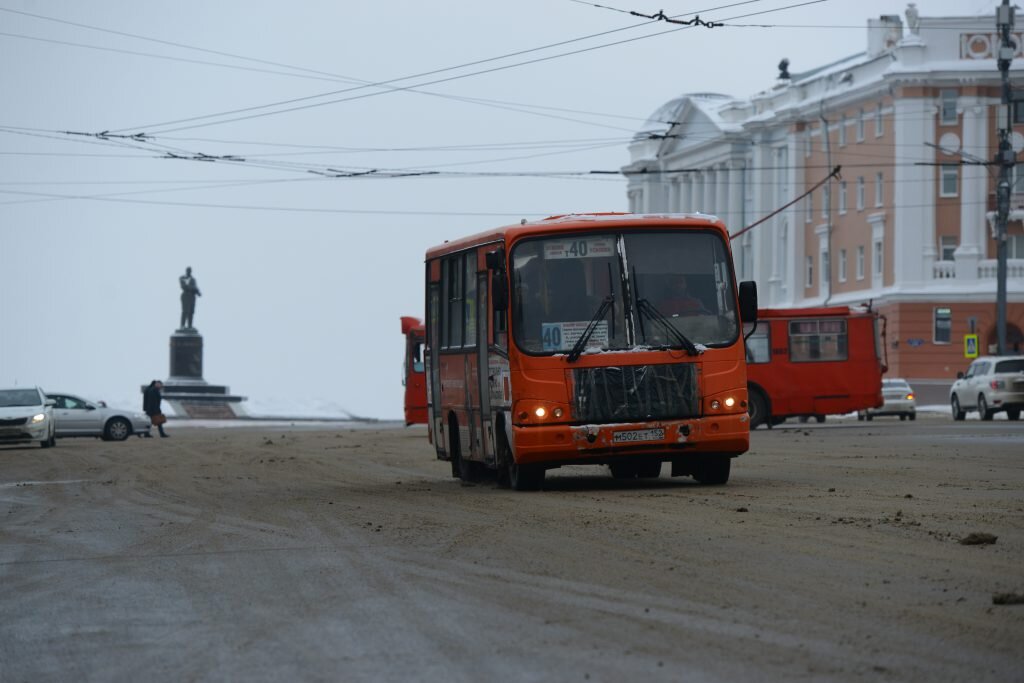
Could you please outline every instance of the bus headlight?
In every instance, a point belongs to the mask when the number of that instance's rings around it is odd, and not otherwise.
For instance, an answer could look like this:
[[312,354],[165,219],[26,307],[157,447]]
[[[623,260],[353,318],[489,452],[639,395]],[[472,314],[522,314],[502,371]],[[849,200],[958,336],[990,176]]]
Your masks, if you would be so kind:
[[724,403],[727,408],[731,408],[735,405],[736,401],[733,397],[727,397],[724,402]]
[[542,419],[546,417],[547,413],[546,409],[542,406],[535,408],[534,413],[536,417]]

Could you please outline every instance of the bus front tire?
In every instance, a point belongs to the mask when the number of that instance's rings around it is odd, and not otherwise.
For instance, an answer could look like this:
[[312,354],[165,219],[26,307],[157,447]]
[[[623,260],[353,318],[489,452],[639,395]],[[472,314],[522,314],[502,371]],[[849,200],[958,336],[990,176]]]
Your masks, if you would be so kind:
[[730,475],[731,465],[732,458],[726,456],[704,456],[697,459],[693,465],[692,477],[701,484],[710,485],[721,485],[727,483]]
[[518,491],[537,491],[541,489],[545,476],[545,469],[537,465],[526,465],[518,464],[513,461],[508,465],[508,473],[509,483],[512,489]]

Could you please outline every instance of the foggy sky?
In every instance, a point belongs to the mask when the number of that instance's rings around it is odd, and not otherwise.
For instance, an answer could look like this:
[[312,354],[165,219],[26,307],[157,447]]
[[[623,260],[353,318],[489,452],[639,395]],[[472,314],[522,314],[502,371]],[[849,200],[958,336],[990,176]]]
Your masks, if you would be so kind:
[[[0,10],[0,329],[0,386],[30,385],[140,406],[139,385],[168,375],[168,339],[179,323],[178,277],[190,265],[201,289],[194,320],[205,341],[204,378],[266,405],[302,405],[321,414],[338,411],[383,418],[401,417],[401,315],[423,315],[423,253],[432,245],[499,225],[556,213],[626,209],[625,181],[614,177],[492,177],[326,178],[309,171],[395,169],[477,172],[572,172],[617,169],[628,162],[627,140],[659,105],[685,92],[717,92],[744,97],[773,86],[783,56],[795,74],[864,50],[867,18],[904,12],[906,2],[834,0],[734,21],[777,26],[679,29],[568,0],[397,2],[192,0],[162,3],[127,0],[0,0],[0,8],[50,17],[66,24]],[[294,99],[292,107],[383,91],[372,87],[315,100],[299,99],[356,86],[350,79],[375,82],[455,66],[604,32],[604,36],[394,84],[402,87],[654,34],[640,40],[423,87],[436,95],[404,90],[211,126],[211,120],[171,122]],[[603,5],[669,15],[697,12],[706,20],[723,20],[799,2],[766,0],[710,12],[731,2],[674,2],[655,6],[612,1]],[[921,16],[990,13],[996,0],[920,0]],[[141,146],[138,141],[69,135],[59,131],[154,135]],[[178,156],[235,155],[245,162],[163,158],[168,151]],[[417,151],[354,151],[350,148],[431,148]],[[853,28],[783,28],[782,24],[827,25]],[[485,105],[450,97],[507,101]],[[492,145],[490,149],[449,149],[468,145]]]

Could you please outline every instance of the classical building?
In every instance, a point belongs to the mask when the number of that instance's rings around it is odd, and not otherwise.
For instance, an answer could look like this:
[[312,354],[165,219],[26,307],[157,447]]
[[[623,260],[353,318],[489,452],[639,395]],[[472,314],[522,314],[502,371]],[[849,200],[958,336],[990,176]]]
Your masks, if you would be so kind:
[[[671,100],[654,113],[630,145],[631,163],[622,169],[627,176],[631,212],[701,212],[719,215],[735,232],[771,216],[733,241],[738,278],[756,280],[762,307],[801,307],[868,303],[887,318],[887,357],[891,375],[921,380],[948,380],[965,366],[963,335],[977,333],[982,353],[996,346],[996,249],[994,233],[996,167],[978,164],[995,158],[1002,116],[1000,77],[996,60],[998,41],[994,17],[917,17],[913,5],[907,10],[908,28],[896,14],[868,21],[866,51],[833,63],[789,74],[787,61],[779,64],[780,76],[772,87],[745,100],[713,93],[693,93]],[[1008,350],[1024,352],[1024,166],[1018,166],[1008,232]],[[1024,105],[1013,114],[1015,151],[1024,147]],[[1019,46],[1010,70],[1012,81],[1024,76],[1024,57]],[[822,184],[835,166],[841,166],[840,176]],[[785,210],[777,211],[814,187],[814,191]],[[1020,30],[1014,34],[1018,46],[1024,45]]]

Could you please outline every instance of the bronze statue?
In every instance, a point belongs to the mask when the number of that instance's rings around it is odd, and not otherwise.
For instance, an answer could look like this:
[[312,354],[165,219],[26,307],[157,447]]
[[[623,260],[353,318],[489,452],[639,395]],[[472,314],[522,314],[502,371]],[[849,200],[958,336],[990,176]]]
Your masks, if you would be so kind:
[[195,307],[196,297],[201,296],[196,280],[191,274],[192,270],[191,267],[187,267],[184,275],[179,278],[179,282],[182,290],[181,297],[182,310],[181,311],[181,322],[180,329],[193,329],[193,318]]

